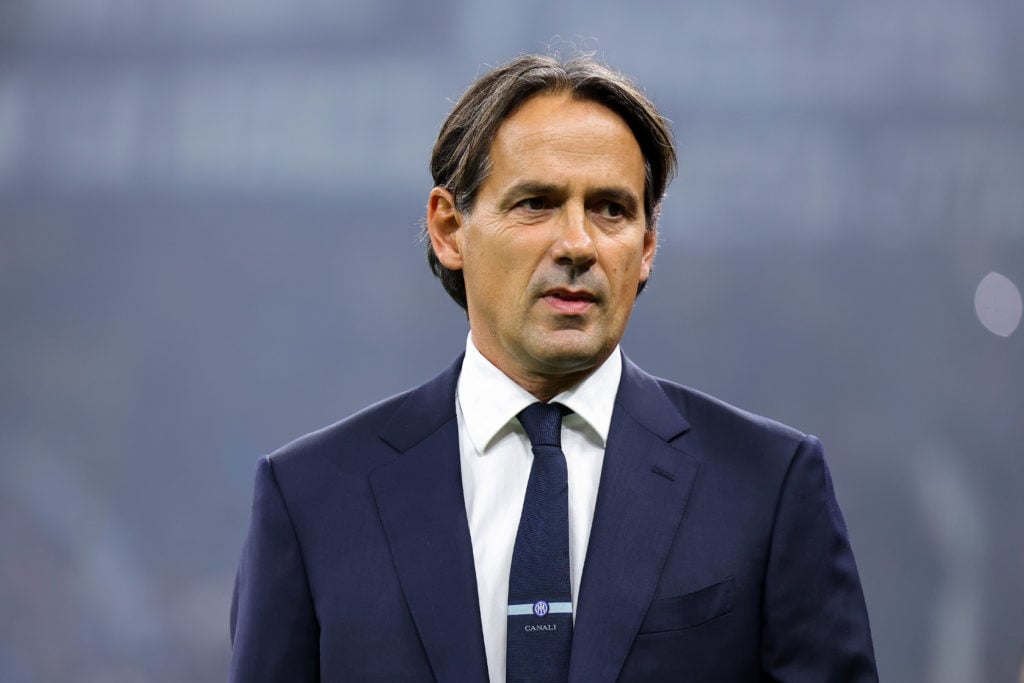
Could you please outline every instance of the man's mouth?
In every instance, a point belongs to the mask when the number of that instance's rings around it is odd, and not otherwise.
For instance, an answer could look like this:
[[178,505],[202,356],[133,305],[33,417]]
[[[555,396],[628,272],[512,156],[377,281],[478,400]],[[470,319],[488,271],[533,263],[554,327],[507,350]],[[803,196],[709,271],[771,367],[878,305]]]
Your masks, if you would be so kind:
[[590,292],[583,290],[572,290],[559,288],[546,291],[542,298],[545,302],[559,313],[567,315],[578,315],[590,309],[597,301],[596,297]]

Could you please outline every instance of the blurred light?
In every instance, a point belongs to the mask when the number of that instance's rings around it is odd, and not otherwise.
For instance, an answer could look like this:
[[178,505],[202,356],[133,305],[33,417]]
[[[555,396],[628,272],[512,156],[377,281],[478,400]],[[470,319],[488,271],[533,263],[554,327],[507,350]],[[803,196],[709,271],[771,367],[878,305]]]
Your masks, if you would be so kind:
[[1024,304],[1019,290],[1011,280],[996,272],[990,272],[982,279],[975,293],[975,310],[980,321],[990,332],[1003,337],[1009,337],[1016,329],[1021,320]]

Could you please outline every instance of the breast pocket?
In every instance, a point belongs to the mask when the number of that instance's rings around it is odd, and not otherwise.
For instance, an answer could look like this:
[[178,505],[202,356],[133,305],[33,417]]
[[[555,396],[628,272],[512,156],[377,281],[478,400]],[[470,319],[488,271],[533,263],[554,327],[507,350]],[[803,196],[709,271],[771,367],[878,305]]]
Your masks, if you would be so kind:
[[729,613],[732,609],[734,592],[734,577],[729,577],[724,580],[697,591],[676,597],[656,600],[652,603],[640,628],[640,633],[655,633],[685,629],[699,625]]

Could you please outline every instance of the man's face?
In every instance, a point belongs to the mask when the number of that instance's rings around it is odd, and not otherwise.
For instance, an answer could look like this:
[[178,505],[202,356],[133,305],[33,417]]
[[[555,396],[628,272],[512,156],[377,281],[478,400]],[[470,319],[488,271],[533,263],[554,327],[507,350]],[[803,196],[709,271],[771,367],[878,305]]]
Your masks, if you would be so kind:
[[623,335],[641,282],[648,278],[656,247],[656,233],[647,230],[643,201],[646,170],[640,148],[627,124],[607,107],[591,101],[578,101],[565,94],[544,94],[529,99],[498,130],[490,151],[491,171],[480,188],[470,214],[460,214],[447,204],[444,190],[435,189],[428,210],[428,224],[442,214],[451,216],[447,243],[434,250],[449,268],[461,268],[465,279],[469,320],[473,341],[482,354],[514,380],[538,395],[533,386],[566,388],[606,359]]

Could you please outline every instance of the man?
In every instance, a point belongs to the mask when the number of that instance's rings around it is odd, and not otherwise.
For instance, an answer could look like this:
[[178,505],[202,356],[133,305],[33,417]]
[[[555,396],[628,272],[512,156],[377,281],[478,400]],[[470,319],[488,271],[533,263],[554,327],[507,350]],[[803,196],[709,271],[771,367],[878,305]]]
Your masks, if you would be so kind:
[[650,275],[656,248],[658,207],[676,163],[671,133],[653,105],[625,78],[586,58],[561,62],[530,55],[488,72],[471,86],[444,123],[434,150],[426,226],[431,267],[470,319],[466,353],[434,380],[282,448],[259,463],[250,531],[240,564],[232,613],[232,681],[760,681],[877,681],[865,606],[850,546],[817,439],[643,373],[618,348],[636,297]]

